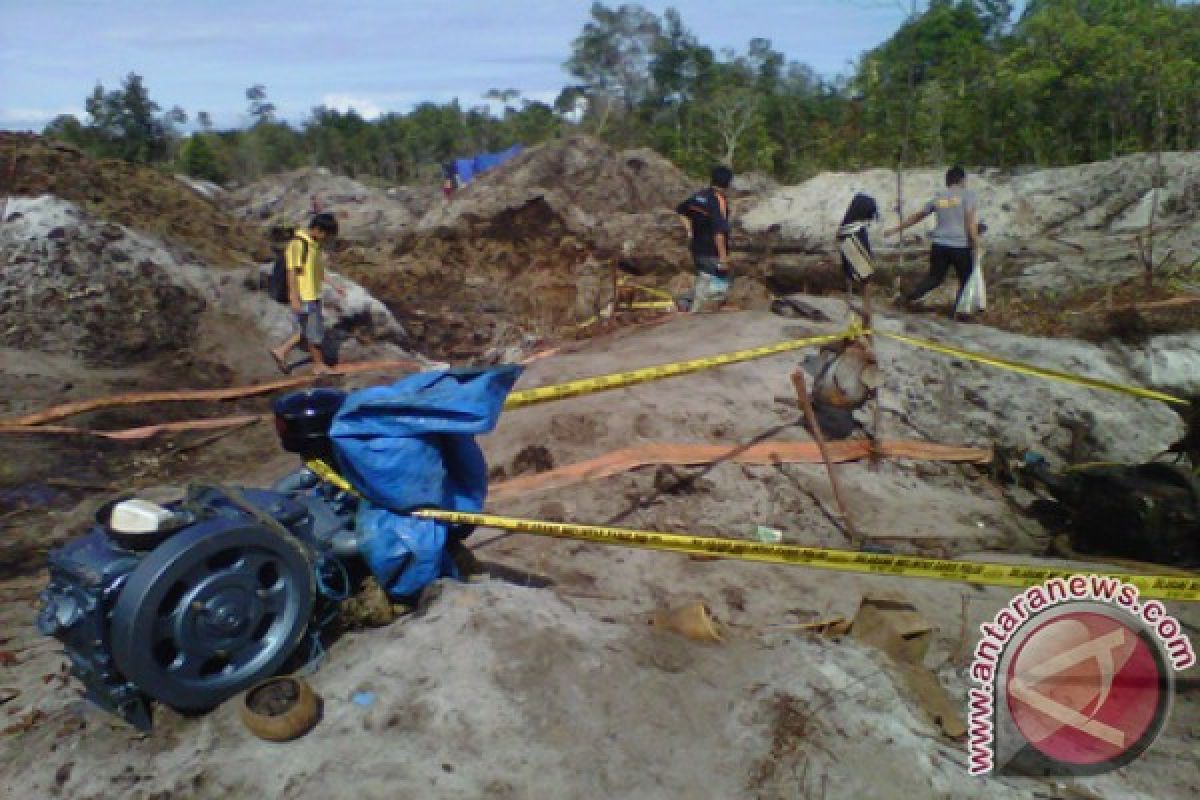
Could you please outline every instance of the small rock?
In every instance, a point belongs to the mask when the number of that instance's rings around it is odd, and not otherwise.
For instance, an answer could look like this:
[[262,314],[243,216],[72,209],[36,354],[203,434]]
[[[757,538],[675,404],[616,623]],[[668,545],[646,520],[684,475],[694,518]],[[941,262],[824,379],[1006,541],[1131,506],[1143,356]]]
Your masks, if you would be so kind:
[[964,387],[963,390],[964,399],[969,403],[985,411],[989,409],[988,401],[981,393],[970,387]]

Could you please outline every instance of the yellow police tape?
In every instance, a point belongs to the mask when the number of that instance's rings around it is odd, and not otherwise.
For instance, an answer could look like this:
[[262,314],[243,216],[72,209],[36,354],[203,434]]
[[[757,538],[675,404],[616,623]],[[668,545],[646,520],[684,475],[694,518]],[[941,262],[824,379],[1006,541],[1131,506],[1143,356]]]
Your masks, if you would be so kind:
[[621,373],[582,379],[561,384],[516,391],[510,394],[504,406],[504,410],[511,410],[541,403],[585,395],[607,390],[627,387],[660,379],[688,374],[720,366],[756,359],[807,347],[856,337],[862,333],[861,328],[851,327],[839,333],[785,341],[761,347],[690,360],[648,367]]
[[[1022,588],[1037,585],[1053,578],[1066,578],[1080,573],[1079,569],[1051,569],[1037,566],[952,560],[799,546],[608,527],[549,522],[491,515],[435,510],[418,510],[413,516],[454,524],[475,525],[516,532],[606,544],[847,572],[960,582],[982,585]],[[1111,576],[1136,586],[1143,598],[1200,602],[1200,575],[1194,578],[1162,575],[1142,575],[1089,569],[1085,572]]]
[[[482,514],[426,509],[412,512],[413,516],[454,524],[475,525],[523,533],[607,544],[829,570],[1021,588],[1037,585],[1056,577],[1068,577],[1079,573],[1078,569],[1052,569],[1023,565],[962,561],[799,546],[609,527],[549,522]],[[1119,578],[1138,587],[1142,597],[1186,601],[1200,601],[1200,578],[1160,575],[1136,575],[1131,573],[1088,570]],[[310,459],[305,465],[319,477],[345,491],[358,495],[354,487],[324,461]]]
[[675,307],[675,299],[669,292],[630,281],[623,277],[618,280],[618,286],[633,288],[644,292],[652,296],[659,297],[664,303],[669,303],[671,307]]
[[[624,309],[635,310],[646,310],[673,311],[677,309],[677,304],[675,299],[669,292],[635,283],[622,276],[618,280],[618,286],[636,289],[650,295],[662,299],[649,301],[636,301],[623,306]],[[573,329],[579,329],[588,327],[601,320],[601,314],[595,314],[583,321],[569,327]]]
[[[781,342],[772,345],[687,361],[660,365],[627,372],[589,378],[558,385],[518,391],[511,394],[505,405],[506,410],[618,388],[622,388],[659,379],[692,373],[720,366],[759,358],[806,347],[866,335],[882,336],[904,344],[1023,374],[1179,405],[1189,405],[1188,400],[1150,389],[1082,376],[1051,368],[1039,366],[895,333],[862,329],[857,322],[840,333]],[[634,308],[654,308],[656,302],[634,303]]]
[[965,359],[1023,374],[1057,380],[1087,387],[1123,393],[1134,396],[1180,405],[1188,405],[1189,401],[1165,393],[1134,386],[1081,376],[1050,368],[1036,366],[996,356],[978,353],[939,343],[898,334],[879,331],[870,331],[873,335],[885,337],[908,345]]
[[351,484],[325,461],[318,459],[306,459],[305,464],[308,469],[320,478],[343,491],[359,496],[362,495]]

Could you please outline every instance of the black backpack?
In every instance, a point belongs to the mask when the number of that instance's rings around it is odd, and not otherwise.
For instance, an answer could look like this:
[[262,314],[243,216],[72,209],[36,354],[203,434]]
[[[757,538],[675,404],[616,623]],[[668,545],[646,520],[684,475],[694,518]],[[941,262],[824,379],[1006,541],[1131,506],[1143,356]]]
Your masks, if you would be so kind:
[[691,219],[693,223],[702,225],[711,224],[713,214],[710,210],[712,206],[720,207],[720,203],[713,190],[709,188],[699,190],[691,194],[676,208],[676,212]]
[[292,241],[299,239],[303,247],[301,260],[306,262],[307,258],[308,241],[304,238],[293,235],[287,244],[277,252],[268,280],[267,289],[269,296],[277,302],[283,304],[289,304],[289,293],[287,275],[286,250]]

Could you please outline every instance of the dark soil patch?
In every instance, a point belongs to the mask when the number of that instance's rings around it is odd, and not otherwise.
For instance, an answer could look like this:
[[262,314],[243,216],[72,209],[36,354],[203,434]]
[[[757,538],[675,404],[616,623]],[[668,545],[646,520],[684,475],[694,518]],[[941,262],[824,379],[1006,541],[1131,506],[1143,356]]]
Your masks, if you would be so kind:
[[753,765],[750,771],[747,788],[754,790],[760,790],[774,782],[782,771],[792,769],[804,757],[801,748],[810,734],[812,715],[804,703],[798,697],[779,691],[770,701],[772,717],[771,728],[771,745],[769,753]]
[[1047,303],[1044,298],[1000,293],[993,300],[982,321],[1002,329],[1029,335],[1048,337],[1072,337],[1097,342],[1115,339],[1135,345],[1154,335],[1194,330],[1200,326],[1200,305],[1160,309],[1132,309],[1127,306],[1171,299],[1179,293],[1166,286],[1147,287],[1140,277],[1113,286],[1092,288],[1058,297],[1053,303]]
[[555,464],[554,458],[548,449],[539,445],[530,445],[520,451],[513,460],[510,471],[511,475],[515,476],[524,474],[545,472],[554,468]]
[[295,705],[299,698],[299,690],[292,680],[277,680],[252,690],[247,696],[247,706],[256,713],[266,716],[279,716],[287,712]]

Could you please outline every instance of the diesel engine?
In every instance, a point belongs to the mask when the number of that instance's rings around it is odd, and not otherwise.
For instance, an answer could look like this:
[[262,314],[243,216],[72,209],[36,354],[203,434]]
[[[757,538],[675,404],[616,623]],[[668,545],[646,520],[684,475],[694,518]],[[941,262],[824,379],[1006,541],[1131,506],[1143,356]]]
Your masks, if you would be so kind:
[[[49,555],[50,585],[42,592],[37,624],[41,632],[63,642],[74,675],[83,682],[88,699],[142,729],[151,727],[151,700],[188,712],[211,708],[309,653],[308,644],[318,648],[321,629],[364,573],[354,526],[358,499],[303,469],[284,478],[268,490],[219,486],[161,487],[117,497],[99,509],[93,527]],[[312,390],[288,394],[274,403],[276,426],[285,449],[307,458],[330,458],[329,425],[345,395],[335,390]]]

